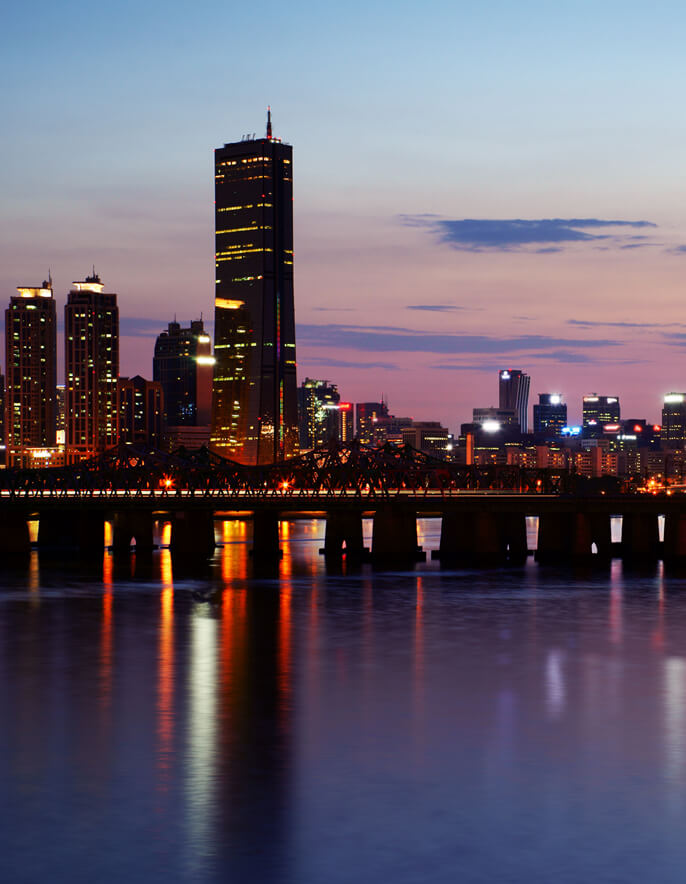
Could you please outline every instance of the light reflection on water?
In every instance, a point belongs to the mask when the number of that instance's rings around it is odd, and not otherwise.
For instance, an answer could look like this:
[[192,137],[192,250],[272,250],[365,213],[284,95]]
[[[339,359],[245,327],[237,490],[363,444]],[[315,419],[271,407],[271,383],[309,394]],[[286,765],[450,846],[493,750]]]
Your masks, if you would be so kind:
[[[228,520],[216,526],[221,546],[208,566],[176,560],[168,549],[120,561],[108,552],[96,566],[54,564],[33,552],[27,562],[4,568],[0,590],[0,802],[4,812],[0,848],[7,880],[130,881],[400,882],[505,881],[681,881],[686,852],[686,584],[659,565],[638,573],[613,560],[607,567],[555,570],[528,563],[522,570],[444,571],[431,559],[399,574],[325,563],[321,521],[281,523],[282,560],[268,567],[249,556],[250,523]],[[428,519],[419,525],[419,541],[429,550],[438,547],[440,524]]]

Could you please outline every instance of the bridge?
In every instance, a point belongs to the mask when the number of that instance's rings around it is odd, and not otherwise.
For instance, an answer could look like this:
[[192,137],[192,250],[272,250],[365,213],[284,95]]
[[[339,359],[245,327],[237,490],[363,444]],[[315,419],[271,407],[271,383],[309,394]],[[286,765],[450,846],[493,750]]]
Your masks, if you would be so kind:
[[[70,466],[40,470],[9,469],[0,472],[0,551],[5,555],[30,549],[28,522],[37,520],[39,548],[101,553],[104,547],[106,522],[111,526],[111,549],[128,553],[133,539],[138,551],[153,548],[154,521],[171,522],[171,550],[187,556],[209,556],[214,548],[214,518],[233,517],[253,520],[253,555],[256,560],[273,560],[279,556],[278,521],[283,518],[326,518],[325,555],[360,560],[368,556],[363,544],[362,519],[373,518],[371,559],[380,563],[404,565],[425,555],[417,543],[417,517],[441,517],[439,559],[454,564],[521,564],[527,556],[526,516],[539,518],[537,559],[556,562],[598,556],[605,559],[618,554],[629,560],[686,559],[686,495],[624,494],[612,476],[593,481],[564,471],[503,466],[463,466],[447,462],[404,446],[372,447],[331,444],[282,463],[248,468],[206,451],[166,453],[128,445],[110,450],[100,458]],[[619,546],[611,542],[610,519],[622,517],[622,540]],[[664,540],[660,541],[658,517],[665,518]]]

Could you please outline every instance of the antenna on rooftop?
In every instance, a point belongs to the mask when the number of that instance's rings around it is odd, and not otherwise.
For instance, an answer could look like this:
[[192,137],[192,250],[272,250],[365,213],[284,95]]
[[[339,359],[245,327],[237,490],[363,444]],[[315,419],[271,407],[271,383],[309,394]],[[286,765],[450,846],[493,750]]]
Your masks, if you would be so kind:
[[271,140],[272,138],[272,131],[271,112],[271,108],[272,107],[268,106],[267,118],[266,135],[266,139]]

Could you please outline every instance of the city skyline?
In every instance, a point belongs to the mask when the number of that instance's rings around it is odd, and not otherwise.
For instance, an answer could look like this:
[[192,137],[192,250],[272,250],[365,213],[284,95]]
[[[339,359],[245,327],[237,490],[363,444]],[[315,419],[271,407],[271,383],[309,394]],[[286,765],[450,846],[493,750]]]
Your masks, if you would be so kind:
[[[187,20],[179,7],[150,5],[132,22],[78,3],[58,13],[42,3],[40,16],[13,9],[1,38],[11,91],[4,144],[1,283],[7,300],[18,284],[33,284],[52,268],[59,313],[68,282],[93,262],[119,295],[124,324],[121,360],[128,373],[149,375],[153,339],[175,313],[188,319],[211,315],[213,301],[211,147],[261,128],[263,108],[271,102],[282,137],[298,147],[295,228],[298,377],[334,376],[345,398],[358,402],[386,394],[394,410],[455,426],[476,404],[497,404],[490,374],[512,364],[532,376],[531,394],[562,389],[576,423],[583,393],[624,388],[626,411],[658,420],[662,394],[682,387],[682,282],[686,266],[686,221],[682,206],[682,127],[677,117],[682,9],[667,3],[648,19],[636,3],[551,11],[540,2],[467,10],[436,4],[445,26],[440,31],[402,6],[390,23],[382,8],[356,8],[366,26],[358,32],[354,18],[331,12],[316,22],[303,5],[274,12],[265,34],[263,15],[242,10],[236,23],[246,35],[227,72],[207,49],[228,14],[212,3]],[[26,44],[88,43],[97,36],[104,64],[87,80],[76,52],[54,67],[51,53],[37,54],[29,68],[20,62]],[[224,86],[271,37],[278,43],[284,64],[256,69],[240,96],[227,101]],[[306,46],[296,37],[308,28],[313,37]],[[594,27],[584,27],[584,8]],[[340,41],[323,39],[335,30]]]

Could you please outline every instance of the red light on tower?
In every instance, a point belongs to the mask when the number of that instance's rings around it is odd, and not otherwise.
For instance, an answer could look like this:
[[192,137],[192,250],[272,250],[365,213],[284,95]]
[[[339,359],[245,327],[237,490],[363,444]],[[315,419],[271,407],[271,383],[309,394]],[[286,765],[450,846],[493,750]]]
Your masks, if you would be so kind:
[[661,426],[659,425],[653,425],[653,431],[656,432],[660,432],[661,430]]
[[640,424],[635,424],[637,425],[634,425],[633,429],[635,433],[639,433],[642,432],[643,428]]

